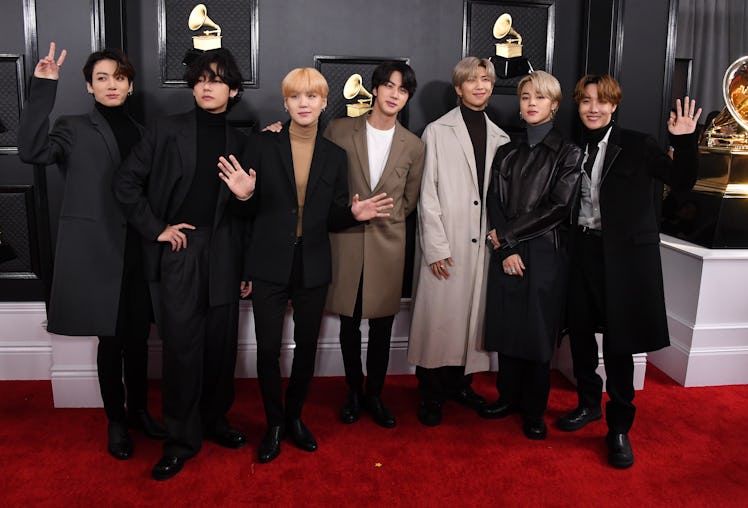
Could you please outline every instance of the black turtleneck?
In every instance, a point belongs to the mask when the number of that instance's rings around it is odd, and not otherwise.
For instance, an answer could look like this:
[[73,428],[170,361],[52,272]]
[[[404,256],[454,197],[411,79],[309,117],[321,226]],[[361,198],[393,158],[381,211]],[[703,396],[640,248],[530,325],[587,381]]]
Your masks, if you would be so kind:
[[218,157],[225,154],[226,138],[226,112],[213,114],[196,107],[197,131],[196,166],[190,188],[181,207],[174,218],[173,223],[186,222],[197,227],[208,227],[212,226],[215,213],[218,194],[221,183],[218,173]]
[[595,147],[605,136],[612,123],[610,123],[605,126],[597,129],[592,130],[587,128],[588,127],[583,127],[583,139],[585,143]]
[[111,129],[117,142],[122,162],[126,159],[132,148],[140,140],[140,133],[137,127],[126,113],[124,109],[124,104],[120,106],[109,107],[95,101],[95,106],[98,112],[104,117]]
[[527,138],[529,146],[533,147],[542,141],[554,126],[553,121],[548,121],[541,124],[533,125],[526,125]]
[[483,197],[483,183],[485,171],[487,134],[486,119],[483,111],[477,111],[469,108],[461,103],[460,110],[470,136],[473,147],[476,165],[477,178],[480,194]]

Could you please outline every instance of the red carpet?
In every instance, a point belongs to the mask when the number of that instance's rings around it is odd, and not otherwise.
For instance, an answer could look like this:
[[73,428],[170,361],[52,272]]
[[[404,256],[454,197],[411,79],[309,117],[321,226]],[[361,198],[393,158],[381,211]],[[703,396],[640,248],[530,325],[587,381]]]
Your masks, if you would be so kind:
[[[453,403],[446,403],[442,426],[428,429],[419,424],[414,413],[418,398],[414,376],[390,376],[384,398],[398,418],[399,426],[389,431],[376,426],[366,414],[359,423],[350,426],[337,422],[337,412],[346,392],[342,378],[316,378],[303,417],[320,442],[318,453],[306,453],[285,442],[280,457],[268,465],[256,463],[256,446],[265,427],[257,380],[238,380],[237,401],[230,416],[233,424],[248,434],[251,445],[235,452],[206,441],[201,453],[174,479],[161,483],[150,479],[151,466],[160,458],[161,445],[134,432],[135,454],[131,460],[118,462],[106,453],[106,427],[103,409],[53,409],[50,382],[1,382],[0,417],[0,506],[103,506],[108,508],[134,506],[475,506],[748,506],[748,459],[745,433],[748,428],[748,386],[683,388],[650,365],[644,391],[637,393],[638,416],[630,434],[637,462],[632,469],[621,471],[608,467],[604,442],[605,424],[598,421],[575,433],[564,433],[551,427],[546,441],[532,442],[523,437],[518,416],[490,422]],[[549,423],[577,402],[572,385],[555,372],[547,419]],[[494,375],[476,375],[474,388],[491,399],[495,397]],[[160,393],[156,385],[151,392],[153,413],[158,413]]]

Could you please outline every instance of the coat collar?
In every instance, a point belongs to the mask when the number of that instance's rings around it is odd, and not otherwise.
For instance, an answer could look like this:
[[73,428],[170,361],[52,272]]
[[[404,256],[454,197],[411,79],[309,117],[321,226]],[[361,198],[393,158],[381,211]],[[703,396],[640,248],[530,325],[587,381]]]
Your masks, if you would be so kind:
[[[322,131],[318,127],[306,190],[306,195],[307,199],[312,193],[323,171],[327,155],[327,148]],[[277,135],[275,139],[282,163],[286,174],[295,195],[296,193],[296,183],[294,171],[289,130],[290,126],[290,120],[285,123],[281,132]]]
[[608,143],[606,149],[603,166],[603,172],[601,176],[601,182],[604,181],[612,166],[621,151],[621,129],[615,124],[612,125],[610,134],[608,138]]
[[[459,106],[447,113],[435,122],[451,127],[462,150],[469,167],[476,192],[479,190],[475,157],[471,140],[465,123],[462,117]],[[495,125],[484,113],[487,127],[486,152],[486,167],[484,170],[484,196],[488,186],[488,180],[490,177],[490,168],[495,150],[499,146],[509,142],[510,138],[506,133]]]
[[[371,189],[370,172],[367,141],[367,127],[366,125],[368,114],[357,118],[353,125],[353,142],[359,164],[358,164],[368,188]],[[376,186],[372,191],[372,195],[379,193],[380,189],[389,178],[394,171],[396,163],[406,146],[406,134],[408,131],[401,125],[399,121],[395,121],[395,129],[391,146],[383,172]]]

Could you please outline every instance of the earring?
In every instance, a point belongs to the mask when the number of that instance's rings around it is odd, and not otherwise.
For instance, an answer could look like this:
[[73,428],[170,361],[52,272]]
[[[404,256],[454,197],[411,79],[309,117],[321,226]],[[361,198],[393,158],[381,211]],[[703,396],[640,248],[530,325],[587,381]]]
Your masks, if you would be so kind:
[[555,118],[557,111],[556,109],[552,109],[551,112],[551,118],[554,119],[555,119]]
[[326,108],[323,107],[321,110],[321,112],[325,112]]
[[130,96],[134,95],[133,94],[133,91],[131,90],[130,90],[127,95]]
[[522,119],[523,119],[523,117],[521,111],[519,113],[519,118]]

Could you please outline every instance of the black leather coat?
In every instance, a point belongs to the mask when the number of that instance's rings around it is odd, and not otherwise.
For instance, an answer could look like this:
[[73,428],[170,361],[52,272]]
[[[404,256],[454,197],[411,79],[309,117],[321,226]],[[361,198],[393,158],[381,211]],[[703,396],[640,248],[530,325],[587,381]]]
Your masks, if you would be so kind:
[[[565,293],[566,256],[561,226],[568,222],[579,188],[581,173],[582,152],[576,145],[564,142],[559,132],[553,128],[533,149],[523,139],[501,146],[494,157],[491,182],[487,202],[489,228],[495,228],[502,247],[492,256],[489,268],[487,295],[485,348],[510,356],[544,362],[550,361],[555,340],[559,331]],[[520,255],[526,267],[523,277],[503,273],[502,260],[515,253]]]

